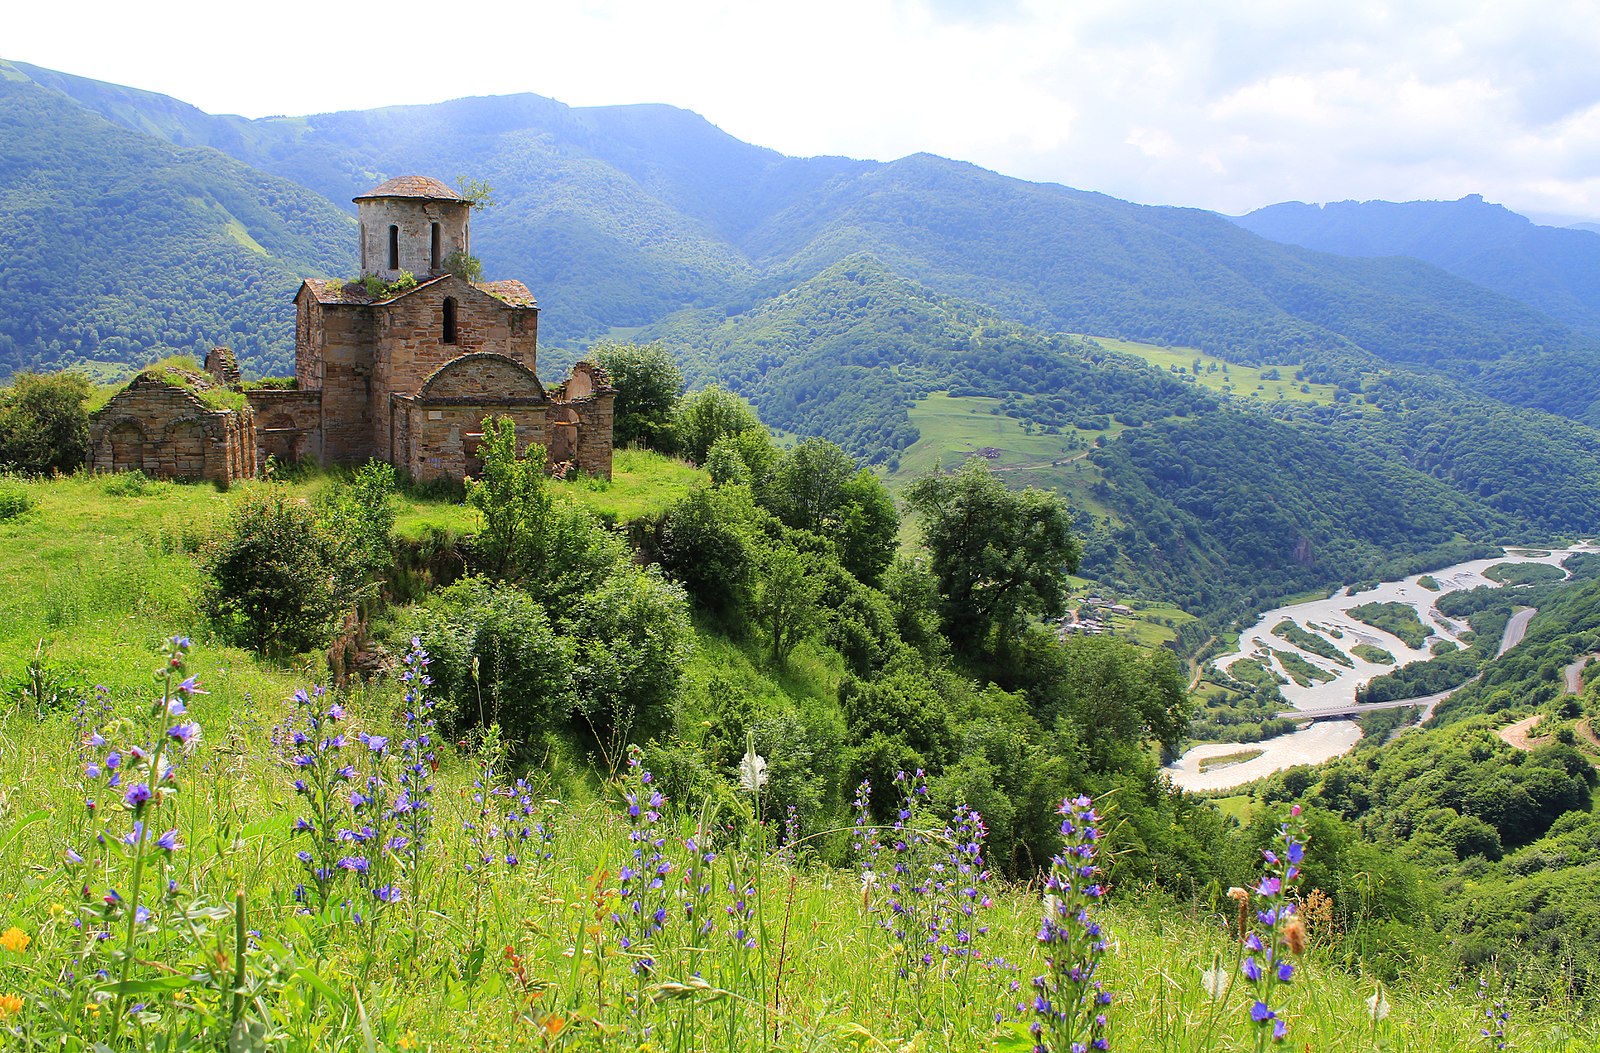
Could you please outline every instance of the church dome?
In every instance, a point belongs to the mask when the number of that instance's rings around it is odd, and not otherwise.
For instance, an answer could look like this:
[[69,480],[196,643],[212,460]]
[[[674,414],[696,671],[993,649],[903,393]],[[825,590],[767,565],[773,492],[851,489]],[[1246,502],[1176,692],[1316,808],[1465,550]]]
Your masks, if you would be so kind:
[[364,200],[383,198],[417,198],[433,200],[465,201],[459,193],[440,181],[427,176],[411,175],[392,178],[365,194],[352,199],[357,202]]

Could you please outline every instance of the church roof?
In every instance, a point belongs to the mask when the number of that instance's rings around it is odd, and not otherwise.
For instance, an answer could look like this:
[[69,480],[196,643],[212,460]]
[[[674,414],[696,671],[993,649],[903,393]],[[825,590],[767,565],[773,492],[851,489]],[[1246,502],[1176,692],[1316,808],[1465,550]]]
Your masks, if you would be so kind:
[[478,287],[498,299],[512,306],[519,307],[536,307],[537,303],[533,295],[522,281],[511,279],[482,282]]
[[[407,289],[389,291],[386,296],[371,297],[362,281],[345,281],[337,279],[306,279],[302,285],[322,304],[368,305],[388,303],[452,277],[447,274],[422,279]],[[474,284],[473,287],[514,308],[537,308],[537,302],[531,291],[519,280],[499,280]]]
[[459,193],[440,181],[426,176],[410,175],[389,179],[372,190],[353,199],[358,202],[366,199],[385,198],[413,198],[458,201],[466,201]]

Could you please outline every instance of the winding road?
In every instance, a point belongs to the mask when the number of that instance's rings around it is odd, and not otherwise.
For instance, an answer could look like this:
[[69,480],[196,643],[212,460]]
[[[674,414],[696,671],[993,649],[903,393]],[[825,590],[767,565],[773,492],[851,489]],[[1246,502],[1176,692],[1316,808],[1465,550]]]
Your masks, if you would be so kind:
[[1521,642],[1526,634],[1528,626],[1534,616],[1538,613],[1537,608],[1525,608],[1515,611],[1506,624],[1497,656],[1501,656]]

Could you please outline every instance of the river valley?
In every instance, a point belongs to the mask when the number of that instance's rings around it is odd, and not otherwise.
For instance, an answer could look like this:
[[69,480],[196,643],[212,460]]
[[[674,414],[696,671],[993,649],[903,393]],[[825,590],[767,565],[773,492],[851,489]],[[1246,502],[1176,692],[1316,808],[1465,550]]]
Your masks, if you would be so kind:
[[[1278,681],[1286,706],[1308,718],[1296,731],[1255,743],[1206,743],[1194,746],[1166,770],[1175,785],[1193,791],[1230,789],[1293,765],[1316,763],[1347,753],[1362,736],[1354,718],[1330,719],[1331,712],[1352,709],[1357,689],[1382,673],[1431,656],[1433,647],[1442,642],[1459,646],[1467,626],[1438,614],[1435,601],[1447,592],[1501,584],[1485,574],[1501,564],[1534,563],[1559,566],[1574,553],[1600,551],[1590,542],[1563,549],[1506,548],[1504,556],[1475,560],[1381,584],[1352,595],[1346,587],[1325,598],[1274,608],[1241,633],[1238,650],[1212,659],[1211,665],[1230,672],[1237,663],[1255,663]],[[1380,629],[1350,612],[1369,604],[1399,604],[1415,613],[1415,621],[1397,608],[1400,624]],[[1501,653],[1520,642],[1534,611],[1527,610],[1513,617],[1500,644]],[[1428,712],[1449,692],[1409,701]],[[1286,621],[1298,627],[1298,631],[1283,628]],[[1221,758],[1236,758],[1233,762],[1216,763]]]

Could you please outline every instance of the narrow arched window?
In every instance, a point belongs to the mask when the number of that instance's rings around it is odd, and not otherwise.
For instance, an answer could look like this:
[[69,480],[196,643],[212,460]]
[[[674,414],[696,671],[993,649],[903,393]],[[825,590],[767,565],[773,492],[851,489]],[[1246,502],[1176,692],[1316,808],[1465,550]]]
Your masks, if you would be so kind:
[[434,222],[431,226],[431,255],[430,270],[435,273],[440,270],[441,232],[440,223]]
[[452,297],[446,297],[443,302],[442,323],[442,342],[449,344],[457,343],[457,301]]
[[400,265],[399,260],[399,229],[397,225],[390,225],[389,230],[389,257],[388,270],[398,270]]

